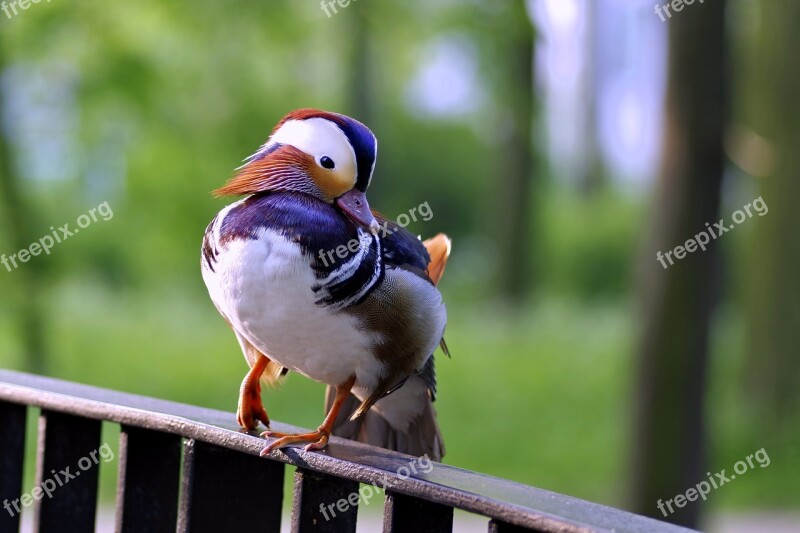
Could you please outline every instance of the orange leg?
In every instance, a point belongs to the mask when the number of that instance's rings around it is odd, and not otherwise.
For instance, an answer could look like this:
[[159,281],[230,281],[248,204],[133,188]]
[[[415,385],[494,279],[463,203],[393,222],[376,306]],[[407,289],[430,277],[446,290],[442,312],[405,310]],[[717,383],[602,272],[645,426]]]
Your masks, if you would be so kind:
[[310,443],[305,446],[304,451],[319,450],[323,449],[327,444],[335,422],[344,402],[347,398],[355,382],[355,375],[346,382],[336,387],[336,396],[331,408],[323,422],[316,431],[302,434],[287,434],[270,431],[266,431],[261,434],[264,437],[278,438],[262,450],[260,456],[265,456],[274,450],[279,449],[292,444],[305,443]]
[[241,386],[238,406],[237,411],[237,420],[240,425],[248,430],[252,430],[256,428],[259,421],[263,422],[267,428],[270,422],[261,400],[261,389],[260,378],[270,361],[268,358],[260,354],[255,363],[245,377]]

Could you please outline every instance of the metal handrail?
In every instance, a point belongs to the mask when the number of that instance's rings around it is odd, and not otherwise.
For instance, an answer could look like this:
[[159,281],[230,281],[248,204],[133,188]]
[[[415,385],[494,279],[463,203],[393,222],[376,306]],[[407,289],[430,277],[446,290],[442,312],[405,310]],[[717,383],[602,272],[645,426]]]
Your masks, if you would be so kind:
[[[19,421],[28,406],[41,408],[37,484],[45,480],[49,466],[80,456],[99,444],[99,421],[115,422],[122,426],[117,507],[117,531],[137,531],[132,524],[166,524],[162,530],[197,531],[219,531],[220,524],[253,524],[255,530],[273,530],[280,522],[284,463],[298,467],[293,498],[292,531],[354,531],[357,507],[337,518],[322,520],[321,507],[336,512],[335,502],[358,490],[359,483],[388,487],[384,515],[384,531],[450,531],[454,508],[486,516],[490,531],[582,532],[587,531],[647,532],[678,532],[686,529],[610,507],[435,462],[426,472],[407,468],[413,457],[334,437],[324,452],[303,452],[301,448],[286,448],[261,459],[264,439],[241,431],[231,413],[0,369],[0,417],[0,477],[0,500],[20,496],[22,440],[19,436]],[[58,513],[73,512],[70,498],[79,497],[82,505],[96,505],[96,479],[94,491],[65,485],[48,498],[42,497],[35,505],[36,525],[43,532],[65,521]],[[15,531],[18,524],[0,508],[0,532]],[[273,429],[284,432],[301,431],[294,427],[274,422]],[[70,519],[93,525],[94,506],[89,521],[76,514]],[[214,518],[225,509],[238,515]],[[265,526],[266,512],[277,515]],[[268,511],[245,507],[254,504]],[[181,470],[179,453],[185,460]]]

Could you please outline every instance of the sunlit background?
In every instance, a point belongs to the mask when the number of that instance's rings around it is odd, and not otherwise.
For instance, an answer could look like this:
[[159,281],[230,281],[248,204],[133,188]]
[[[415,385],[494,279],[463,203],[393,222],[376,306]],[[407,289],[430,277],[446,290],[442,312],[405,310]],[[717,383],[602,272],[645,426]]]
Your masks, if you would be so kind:
[[[355,1],[328,17],[317,0],[129,2],[55,0],[0,18],[0,216],[0,254],[11,255],[106,201],[113,214],[16,268],[0,267],[0,366],[233,412],[246,366],[234,337],[207,297],[200,275],[199,248],[205,226],[225,203],[210,196],[292,108],[316,107],[349,114],[368,124],[380,139],[378,164],[369,195],[371,205],[392,218],[428,201],[434,217],[409,228],[424,236],[446,231],[455,243],[442,286],[450,316],[446,337],[453,358],[437,354],[438,410],[450,464],[662,518],[654,501],[644,506],[634,496],[643,482],[666,500],[692,485],[661,483],[652,473],[684,464],[678,448],[642,453],[642,390],[665,390],[658,402],[680,401],[691,375],[656,386],[646,361],[682,358],[681,342],[663,350],[648,350],[649,316],[668,334],[700,295],[693,278],[700,251],[664,271],[650,249],[666,251],[762,195],[770,213],[750,218],[714,244],[713,286],[699,288],[713,300],[710,316],[687,325],[709,341],[698,349],[708,363],[694,411],[704,412],[699,481],[764,447],[771,461],[715,491],[701,505],[700,527],[718,531],[797,531],[800,527],[800,364],[797,211],[798,143],[798,9],[792,0],[727,0],[725,10],[726,95],[699,93],[687,107],[701,111],[727,97],[731,108],[724,126],[724,169],[717,217],[692,222],[677,240],[657,240],[685,218],[670,193],[680,186],[671,162],[682,161],[681,145],[666,138],[670,39],[689,39],[699,51],[715,45],[699,23],[713,7],[696,2],[662,23],[652,0]],[[310,428],[320,422],[324,387],[293,374],[283,388],[264,394],[271,418]],[[653,279],[663,279],[687,307],[663,308]],[[114,467],[107,467],[101,484],[109,505],[114,492]],[[689,412],[677,407],[663,417],[666,428]],[[670,33],[682,24],[700,30]],[[694,79],[673,79],[683,88]]]

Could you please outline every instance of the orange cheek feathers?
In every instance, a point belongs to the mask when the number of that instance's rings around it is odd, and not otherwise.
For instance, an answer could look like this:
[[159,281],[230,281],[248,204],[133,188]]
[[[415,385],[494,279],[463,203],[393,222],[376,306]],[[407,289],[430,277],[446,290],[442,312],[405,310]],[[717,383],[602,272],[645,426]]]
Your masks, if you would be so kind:
[[262,159],[249,163],[230,179],[225,186],[214,191],[215,196],[238,196],[273,190],[303,190],[302,183],[307,182],[309,190],[313,184],[308,183],[311,169],[316,165],[312,158],[303,152],[291,146],[287,145],[281,147]]
[[333,170],[325,169],[313,163],[309,170],[309,174],[316,185],[327,197],[331,201],[352,189],[355,184],[355,180],[347,178]]

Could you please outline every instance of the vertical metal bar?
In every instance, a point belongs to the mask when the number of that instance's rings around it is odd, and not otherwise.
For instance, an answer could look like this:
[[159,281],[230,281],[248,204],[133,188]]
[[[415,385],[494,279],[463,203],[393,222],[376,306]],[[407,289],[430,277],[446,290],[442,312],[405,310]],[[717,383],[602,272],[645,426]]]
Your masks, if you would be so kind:
[[26,494],[21,498],[31,497],[35,500],[34,511],[34,530],[45,533],[51,532],[66,533],[94,533],[97,498],[101,422],[71,415],[43,410],[39,422],[39,440],[38,444],[36,484],[30,495]]
[[214,445],[191,439],[185,442],[183,478],[179,509],[178,532],[260,531],[269,532],[280,531],[284,475],[285,467],[282,463],[225,449]]
[[453,526],[453,508],[413,497],[387,491],[384,509],[384,533],[418,533],[423,531],[427,533],[452,532]]
[[292,511],[292,533],[305,533],[309,532],[322,533],[342,533],[355,532],[357,519],[359,491],[359,482],[348,480],[298,468],[295,474]]
[[19,500],[22,492],[22,484],[25,444],[26,412],[26,406],[4,402],[0,402],[0,501],[4,507],[0,511],[0,533],[16,533],[19,529],[19,523],[22,506]]
[[177,521],[180,468],[181,437],[165,433],[126,426],[122,426],[120,435],[119,458],[119,470],[116,507],[116,533],[136,533],[145,531],[149,533],[174,533]]

